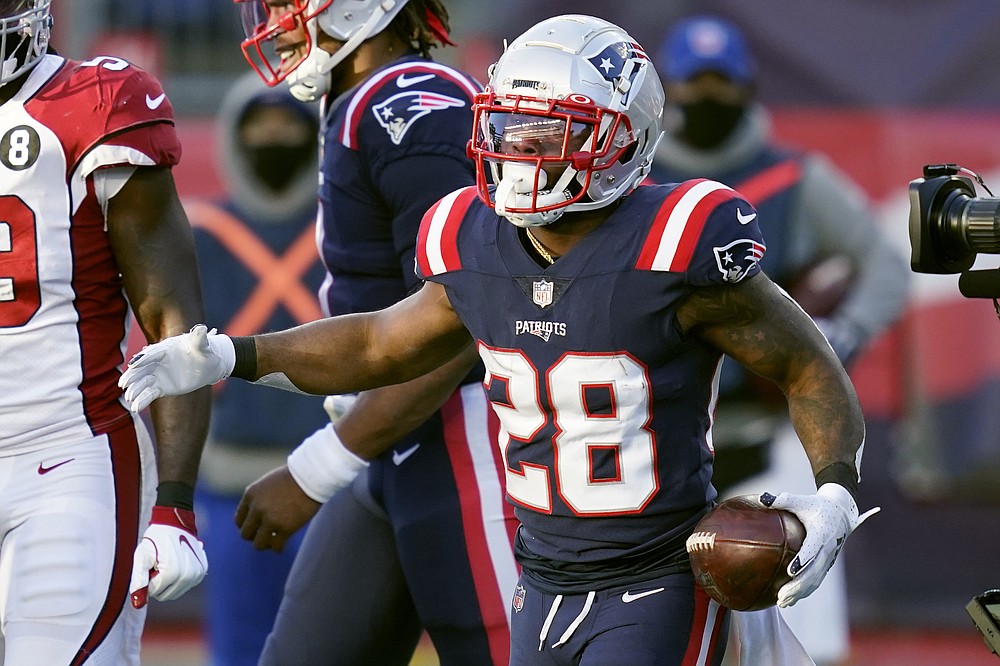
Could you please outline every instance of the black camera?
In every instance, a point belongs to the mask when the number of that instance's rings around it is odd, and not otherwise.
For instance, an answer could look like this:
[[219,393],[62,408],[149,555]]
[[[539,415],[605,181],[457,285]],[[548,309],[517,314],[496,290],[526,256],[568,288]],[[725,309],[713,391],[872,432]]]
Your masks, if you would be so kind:
[[[961,293],[968,298],[1000,298],[1000,269],[970,270],[978,254],[1000,254],[1000,199],[994,198],[977,174],[954,164],[924,165],[924,177],[911,181],[909,187],[910,210],[909,217],[909,232],[911,247],[911,267],[913,271],[923,273],[949,274],[960,273],[959,286]],[[976,197],[975,181],[986,190],[990,197]]]
[[1000,656],[1000,590],[992,589],[974,597],[967,605],[966,609],[981,634],[988,648],[996,655]]

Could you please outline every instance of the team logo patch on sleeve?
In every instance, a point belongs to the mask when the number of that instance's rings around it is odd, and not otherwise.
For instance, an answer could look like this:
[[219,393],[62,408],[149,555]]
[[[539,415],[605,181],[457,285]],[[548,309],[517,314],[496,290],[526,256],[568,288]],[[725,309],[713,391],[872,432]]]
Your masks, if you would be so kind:
[[432,112],[449,108],[466,106],[466,101],[438,93],[422,91],[408,91],[395,94],[383,102],[372,107],[373,112],[381,126],[385,128],[394,144],[399,145],[405,134],[415,121]]
[[740,239],[721,247],[714,247],[713,250],[718,269],[722,274],[726,282],[735,283],[741,281],[763,256],[765,249],[764,245],[751,239]]

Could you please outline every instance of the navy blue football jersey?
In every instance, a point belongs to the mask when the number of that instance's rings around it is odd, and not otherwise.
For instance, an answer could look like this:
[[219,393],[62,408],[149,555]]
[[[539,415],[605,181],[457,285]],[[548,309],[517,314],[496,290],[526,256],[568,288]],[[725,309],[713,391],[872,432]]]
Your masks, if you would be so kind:
[[[330,594],[301,585],[280,614],[263,657],[269,663],[314,663],[316,643],[299,641],[305,625],[322,632],[327,645],[353,645],[367,658],[372,650],[355,638],[381,619],[367,613],[400,598],[396,613],[408,627],[412,613],[431,637],[442,663],[508,664],[509,658],[509,615],[505,612],[507,591],[513,588],[518,574],[512,551],[513,516],[502,496],[501,464],[489,436],[495,425],[480,385],[483,373],[479,363],[437,413],[371,463],[366,484],[372,499],[385,511],[392,529],[391,539],[369,544],[326,581],[335,586],[346,575],[355,577],[339,586],[361,590],[384,574],[371,567],[382,561],[396,561],[405,581],[405,598],[386,597],[329,630]],[[472,99],[482,86],[464,73],[413,54],[402,57],[366,75],[365,80],[333,101],[324,112],[318,245],[329,275],[320,290],[320,301],[327,315],[381,310],[399,300],[420,283],[415,270],[415,245],[422,216],[441,196],[475,183],[475,167],[465,152],[473,124]],[[305,580],[312,580],[311,567],[340,552],[343,535],[312,531],[298,559]],[[341,503],[331,514],[324,505],[325,524],[356,525],[358,521]],[[408,649],[405,632],[375,653]],[[367,552],[392,547],[396,553]]]
[[682,299],[699,286],[737,282],[757,273],[764,248],[754,208],[734,190],[712,180],[692,180],[681,184],[639,187],[600,225],[551,266],[540,267],[522,240],[523,232],[481,202],[472,187],[449,194],[424,216],[417,247],[418,267],[424,278],[443,284],[456,311],[476,340],[487,371],[484,383],[502,425],[499,444],[506,462],[507,493],[522,524],[521,540],[531,554],[550,561],[592,565],[640,556],[679,538],[713,501],[711,426],[721,352],[678,331],[675,312]]
[[472,126],[471,101],[482,86],[462,72],[416,55],[402,57],[369,75],[363,83],[334,100],[324,114],[318,244],[329,275],[319,294],[326,315],[370,311],[387,307],[404,297],[419,281],[414,271],[414,248],[420,220],[429,207],[448,192],[474,183],[474,166],[465,153]]

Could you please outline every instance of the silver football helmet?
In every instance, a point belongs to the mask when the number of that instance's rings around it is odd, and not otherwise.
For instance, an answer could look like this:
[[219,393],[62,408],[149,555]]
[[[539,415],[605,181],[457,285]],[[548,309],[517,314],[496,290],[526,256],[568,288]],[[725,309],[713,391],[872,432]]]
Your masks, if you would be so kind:
[[[246,37],[241,46],[248,61],[270,87],[286,80],[293,95],[301,101],[315,101],[328,92],[330,83],[329,73],[363,42],[386,28],[409,0],[291,0],[292,9],[269,25],[269,7],[259,0],[235,0],[238,5]],[[274,65],[265,53],[264,45],[282,32],[290,31],[304,26],[307,38],[307,55],[285,71],[278,65]],[[321,31],[344,43],[333,55],[317,46],[317,31]]]
[[35,66],[46,52],[51,30],[52,20],[50,13],[51,0],[0,0],[0,78],[0,86],[17,78]]
[[619,199],[637,186],[649,172],[655,147],[660,139],[664,97],[661,82],[645,52],[622,28],[601,19],[582,15],[564,15],[540,22],[511,43],[490,71],[489,85],[475,100],[474,134],[468,150],[475,161],[480,197],[518,227],[550,225],[565,212],[601,208]]

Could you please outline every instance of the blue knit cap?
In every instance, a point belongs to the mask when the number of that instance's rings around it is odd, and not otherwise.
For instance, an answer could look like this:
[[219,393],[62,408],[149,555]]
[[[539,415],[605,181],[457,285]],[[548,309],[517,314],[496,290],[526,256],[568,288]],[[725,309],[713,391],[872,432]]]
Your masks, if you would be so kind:
[[720,18],[708,16],[698,16],[683,20],[672,28],[660,48],[657,64],[662,70],[667,81],[685,81],[700,73],[707,71],[718,72],[737,84],[748,84],[753,81],[755,66],[742,33],[736,26]]

